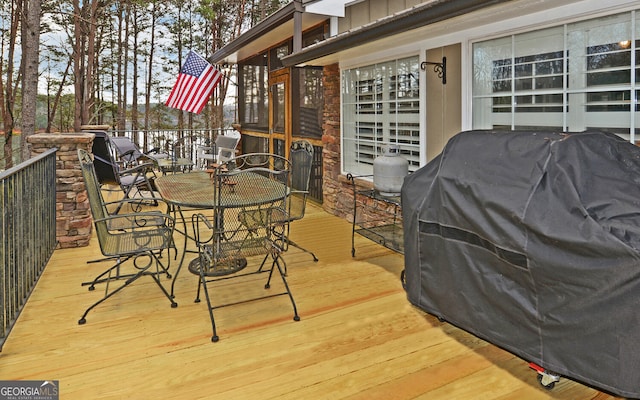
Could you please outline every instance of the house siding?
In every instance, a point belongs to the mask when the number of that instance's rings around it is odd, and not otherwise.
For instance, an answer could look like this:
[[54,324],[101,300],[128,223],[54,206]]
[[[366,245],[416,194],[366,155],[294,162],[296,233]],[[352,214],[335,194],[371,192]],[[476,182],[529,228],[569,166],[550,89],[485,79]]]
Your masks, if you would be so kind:
[[426,142],[427,159],[431,160],[439,154],[448,140],[461,130],[461,123],[462,119],[461,108],[462,103],[461,88],[461,45],[457,44],[435,49],[431,49],[426,52],[426,60],[439,62],[443,57],[447,57],[447,82],[443,85],[440,78],[432,71],[432,67],[427,66],[426,81],[426,100],[428,104],[426,108],[426,128],[428,132]]
[[385,17],[405,10],[426,2],[418,0],[366,0],[346,8],[345,13],[345,17],[339,20],[338,29],[339,33],[347,31],[375,21]]

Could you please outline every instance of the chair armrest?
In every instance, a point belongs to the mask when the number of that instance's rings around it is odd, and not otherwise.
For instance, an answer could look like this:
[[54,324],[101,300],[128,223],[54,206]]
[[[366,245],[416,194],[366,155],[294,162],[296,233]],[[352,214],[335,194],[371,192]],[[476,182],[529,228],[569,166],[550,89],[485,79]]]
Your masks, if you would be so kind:
[[[163,199],[158,197],[148,197],[146,196],[141,198],[125,198],[118,200],[106,202],[103,203],[103,206],[112,212],[115,210],[121,210],[123,206],[128,205],[130,206],[130,211],[125,212],[124,214],[133,213],[143,212],[166,213],[171,209],[170,205]],[[161,202],[165,207],[165,211],[156,210],[142,211],[142,206],[148,203],[156,203],[157,205],[161,205]]]
[[113,205],[118,205],[122,204],[123,205],[131,203],[137,204],[144,203],[152,202],[154,201],[160,203],[164,203],[169,209],[169,204],[161,197],[150,196],[146,196],[141,198],[125,198],[118,200],[106,202],[102,203],[106,206]]
[[[192,224],[194,232],[194,238],[197,246],[200,247],[206,243],[208,243],[212,241],[215,233],[213,224],[211,222],[208,217],[201,213],[197,213],[192,215]],[[203,235],[202,228],[201,224],[205,226],[212,234],[204,236],[204,240],[202,239]]]
[[131,175],[137,173],[144,173],[150,170],[153,170],[153,163],[149,162],[150,163],[143,163],[127,169],[119,171],[120,175]]
[[150,211],[152,212],[141,212],[111,215],[107,217],[94,220],[94,223],[98,223],[105,222],[107,226],[110,230],[133,230],[131,231],[154,228],[165,228],[173,230],[175,221],[172,216],[158,212]]
[[131,155],[135,153],[135,150],[131,149],[133,150],[129,150],[121,154],[121,157],[123,157]]

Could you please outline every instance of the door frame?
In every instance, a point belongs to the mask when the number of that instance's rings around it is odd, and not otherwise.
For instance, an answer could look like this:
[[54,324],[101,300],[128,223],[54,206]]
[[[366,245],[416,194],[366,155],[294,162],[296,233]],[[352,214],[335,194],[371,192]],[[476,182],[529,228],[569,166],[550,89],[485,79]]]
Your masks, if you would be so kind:
[[[268,94],[269,114],[269,151],[275,154],[274,140],[279,139],[284,141],[284,145],[285,157],[289,158],[289,150],[292,140],[291,100],[291,76],[289,68],[283,68],[278,70],[270,72],[268,82],[269,90]],[[284,119],[283,124],[284,132],[276,132],[274,127],[275,123],[274,113],[275,111],[274,88],[284,83]]]

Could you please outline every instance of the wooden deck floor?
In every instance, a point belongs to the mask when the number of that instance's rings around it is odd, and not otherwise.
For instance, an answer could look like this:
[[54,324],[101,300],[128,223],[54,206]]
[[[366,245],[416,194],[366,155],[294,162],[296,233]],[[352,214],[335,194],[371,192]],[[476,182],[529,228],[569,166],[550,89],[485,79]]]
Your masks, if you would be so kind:
[[[431,400],[500,399],[612,399],[616,398],[563,377],[551,392],[540,387],[526,361],[420,311],[408,304],[399,279],[404,258],[363,238],[357,238],[357,258],[351,258],[351,225],[313,206],[306,217],[292,226],[293,239],[315,251],[321,261],[314,263],[309,256],[293,247],[286,255],[291,286],[302,320],[294,323],[289,299],[282,297],[223,308],[216,311],[220,342],[211,343],[211,330],[205,303],[193,303],[197,281],[190,273],[182,273],[177,283],[177,308],[173,308],[150,279],[138,281],[91,312],[84,326],[77,323],[85,308],[101,295],[90,291],[79,285],[109,265],[84,263],[101,257],[96,239],[87,249],[57,250],[0,354],[0,380],[59,380],[61,399],[332,399],[427,399]],[[239,288],[231,288],[227,295],[232,297]]]

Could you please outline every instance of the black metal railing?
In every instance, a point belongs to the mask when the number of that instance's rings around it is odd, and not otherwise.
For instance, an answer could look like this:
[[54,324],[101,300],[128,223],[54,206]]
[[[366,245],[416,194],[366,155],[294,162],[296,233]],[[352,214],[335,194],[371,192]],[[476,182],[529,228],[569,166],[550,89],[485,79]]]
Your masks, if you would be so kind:
[[177,158],[186,158],[196,162],[197,151],[198,147],[203,146],[208,147],[212,146],[217,135],[230,135],[236,131],[231,128],[222,128],[218,129],[160,129],[140,130],[108,131],[111,136],[124,136],[128,137],[142,149],[144,153],[154,150],[166,153]]
[[[197,151],[200,146],[211,147],[217,135],[228,135],[239,134],[232,128],[222,128],[218,129],[165,129],[108,131],[111,136],[127,136],[145,153],[154,150],[166,153],[175,158],[185,158],[191,160],[194,165],[198,165]],[[321,146],[314,146],[314,159],[310,184],[310,198],[319,203],[323,202],[323,155]],[[250,136],[245,137],[246,142],[243,147],[248,148],[253,152],[265,151],[263,138],[256,140]],[[284,146],[284,141],[278,140],[279,145]],[[280,148],[280,152],[276,151],[277,155],[285,152]]]
[[0,173],[0,188],[2,192],[0,202],[2,239],[0,246],[0,350],[56,247],[56,149],[51,149],[17,166]]

